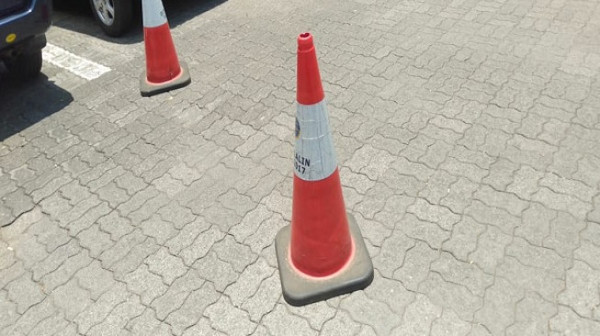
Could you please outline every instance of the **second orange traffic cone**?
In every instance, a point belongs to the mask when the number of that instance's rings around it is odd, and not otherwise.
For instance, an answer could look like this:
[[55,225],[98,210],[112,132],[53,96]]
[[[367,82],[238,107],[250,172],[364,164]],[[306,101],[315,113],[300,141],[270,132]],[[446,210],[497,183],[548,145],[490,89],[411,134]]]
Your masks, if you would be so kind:
[[188,85],[191,81],[188,68],[185,63],[179,61],[177,55],[170,31],[165,11],[161,0],[142,0],[142,6],[144,30],[144,36],[146,59],[146,71],[142,75],[140,79],[140,89],[142,96],[149,96],[168,91]]
[[338,169],[329,124],[313,39],[309,32],[298,36],[297,93],[296,135],[294,168],[292,223],[278,232],[275,243],[283,294],[287,302],[293,305],[303,305],[364,288],[370,284],[374,276],[372,263],[359,229],[352,215],[346,213]]

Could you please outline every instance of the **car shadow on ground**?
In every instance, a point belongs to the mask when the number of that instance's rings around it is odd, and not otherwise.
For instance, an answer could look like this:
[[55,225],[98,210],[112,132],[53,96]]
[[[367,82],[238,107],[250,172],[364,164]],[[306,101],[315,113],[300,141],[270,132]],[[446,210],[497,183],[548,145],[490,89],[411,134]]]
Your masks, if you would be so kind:
[[[55,0],[55,7],[53,17],[53,25],[62,28],[67,29],[99,38],[106,41],[124,44],[131,44],[143,41],[143,28],[141,14],[141,0],[130,0],[135,1],[133,23],[131,29],[124,35],[116,38],[107,36],[95,21],[88,0]],[[168,17],[169,24],[172,28],[184,23],[194,17],[212,9],[227,1],[228,0],[163,0],[163,4]]]
[[2,67],[0,67],[0,142],[22,131],[68,106],[73,100],[72,95],[67,91],[57,86],[52,82],[43,74],[31,81],[21,82],[4,77],[2,73]]

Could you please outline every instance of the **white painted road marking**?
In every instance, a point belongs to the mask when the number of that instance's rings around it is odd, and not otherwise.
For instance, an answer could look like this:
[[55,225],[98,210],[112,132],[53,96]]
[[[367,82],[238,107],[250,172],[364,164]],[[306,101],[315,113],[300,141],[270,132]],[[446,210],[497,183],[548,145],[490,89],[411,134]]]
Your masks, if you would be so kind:
[[48,62],[54,65],[67,70],[87,80],[93,80],[112,70],[105,66],[79,56],[52,44],[48,43],[43,50],[43,59]]

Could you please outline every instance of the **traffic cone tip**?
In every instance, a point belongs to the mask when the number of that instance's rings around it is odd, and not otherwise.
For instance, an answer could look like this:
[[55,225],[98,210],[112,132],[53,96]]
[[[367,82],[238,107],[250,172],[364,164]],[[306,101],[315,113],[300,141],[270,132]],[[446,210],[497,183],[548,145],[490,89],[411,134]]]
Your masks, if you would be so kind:
[[310,105],[316,104],[320,102],[324,99],[324,92],[322,86],[317,59],[316,54],[316,50],[314,46],[312,33],[303,33],[298,36],[297,40],[298,44],[297,59],[297,101],[299,104]]
[[307,52],[314,48],[313,37],[309,32],[301,33],[298,37],[298,52]]

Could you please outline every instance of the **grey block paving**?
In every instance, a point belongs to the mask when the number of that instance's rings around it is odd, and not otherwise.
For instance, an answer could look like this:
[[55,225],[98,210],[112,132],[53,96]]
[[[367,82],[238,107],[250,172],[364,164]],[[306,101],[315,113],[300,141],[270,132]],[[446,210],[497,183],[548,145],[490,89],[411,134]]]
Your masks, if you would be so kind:
[[[121,39],[106,39],[99,29],[78,13],[56,11],[48,42],[110,68],[111,72],[89,82],[47,62],[42,66],[45,77],[22,88],[0,82],[0,335],[221,335],[600,335],[600,30],[600,2],[592,0],[525,1],[339,0],[323,2],[233,1],[164,1],[179,58],[188,64],[193,83],[184,88],[148,98],[140,97],[138,79],[144,67],[143,38],[138,27]],[[368,288],[303,307],[291,307],[283,300],[274,247],[275,234],[291,220],[295,98],[296,35],[309,29],[314,35],[347,209],[357,220],[374,266],[375,280]]]

